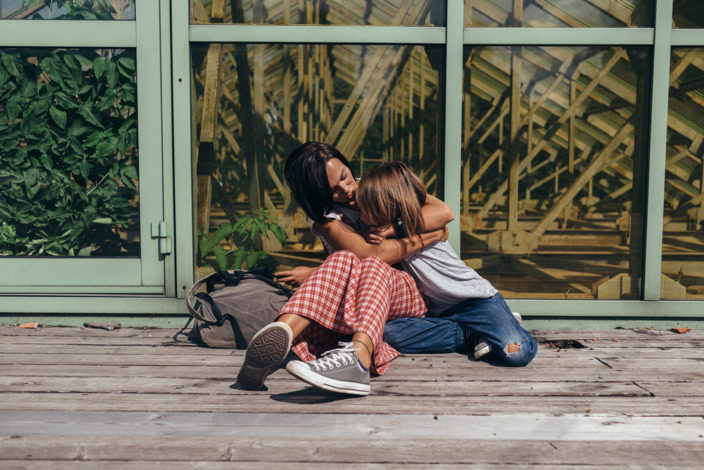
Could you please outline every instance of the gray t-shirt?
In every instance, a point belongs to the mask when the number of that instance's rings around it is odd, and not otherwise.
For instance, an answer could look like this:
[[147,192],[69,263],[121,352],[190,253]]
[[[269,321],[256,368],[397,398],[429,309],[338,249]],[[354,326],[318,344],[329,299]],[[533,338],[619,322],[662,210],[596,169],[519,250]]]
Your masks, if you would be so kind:
[[427,246],[404,260],[400,263],[405,271],[409,272],[422,288],[429,299],[434,313],[439,314],[465,300],[475,298],[489,298],[499,292],[487,281],[460,259],[447,241],[439,241]]

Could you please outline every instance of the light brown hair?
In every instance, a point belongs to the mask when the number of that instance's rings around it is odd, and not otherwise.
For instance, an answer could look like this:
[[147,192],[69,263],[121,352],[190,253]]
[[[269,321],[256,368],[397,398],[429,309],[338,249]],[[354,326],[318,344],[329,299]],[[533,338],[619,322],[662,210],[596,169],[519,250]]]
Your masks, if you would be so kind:
[[391,225],[397,219],[401,219],[408,237],[419,235],[425,231],[421,210],[427,199],[427,191],[418,177],[402,162],[379,163],[362,176],[358,186],[356,198],[359,209],[367,215],[374,225],[385,226]]

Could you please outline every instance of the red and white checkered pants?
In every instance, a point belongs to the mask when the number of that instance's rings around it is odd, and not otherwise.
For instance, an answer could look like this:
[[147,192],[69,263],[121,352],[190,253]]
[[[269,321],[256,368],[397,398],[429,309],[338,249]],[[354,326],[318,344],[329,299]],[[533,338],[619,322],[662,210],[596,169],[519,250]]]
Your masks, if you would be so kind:
[[352,333],[364,332],[371,338],[374,348],[372,371],[381,374],[400,353],[383,341],[383,332],[386,322],[400,317],[423,317],[427,309],[425,300],[414,280],[408,273],[395,269],[375,256],[361,260],[349,251],[335,251],[325,261],[300,287],[286,304],[279,314],[296,314],[313,321],[293,342],[293,351],[304,361],[314,360],[323,353],[338,346],[338,341],[350,341]]

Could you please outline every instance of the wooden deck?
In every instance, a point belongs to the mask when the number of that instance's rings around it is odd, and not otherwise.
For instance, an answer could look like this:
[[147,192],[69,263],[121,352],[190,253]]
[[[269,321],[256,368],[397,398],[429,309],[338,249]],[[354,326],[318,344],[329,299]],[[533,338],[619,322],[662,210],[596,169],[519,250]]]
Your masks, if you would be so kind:
[[346,397],[311,388],[279,369],[267,379],[268,391],[252,392],[239,390],[233,383],[244,352],[201,348],[173,341],[174,330],[47,328],[32,330],[0,326],[0,469],[123,468],[295,468],[318,469],[357,467],[464,468],[546,467],[635,468],[702,468],[704,448],[704,330],[677,334],[669,331],[633,330],[534,332],[542,345],[536,360],[526,368],[512,369],[469,360],[463,355],[404,356],[396,360],[383,377],[373,380],[369,397]]

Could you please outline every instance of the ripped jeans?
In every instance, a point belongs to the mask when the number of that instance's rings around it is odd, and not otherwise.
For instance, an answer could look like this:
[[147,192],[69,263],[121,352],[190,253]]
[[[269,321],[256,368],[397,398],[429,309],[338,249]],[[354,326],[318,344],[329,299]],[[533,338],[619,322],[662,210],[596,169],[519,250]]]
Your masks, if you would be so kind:
[[501,295],[497,294],[489,299],[468,299],[435,317],[413,318],[400,318],[386,323],[383,340],[401,353],[415,354],[432,353],[445,353],[465,351],[470,347],[468,343],[468,330],[486,339],[492,350],[492,355],[508,366],[518,367],[527,365],[537,353],[537,343],[530,333],[524,329],[516,319]]

